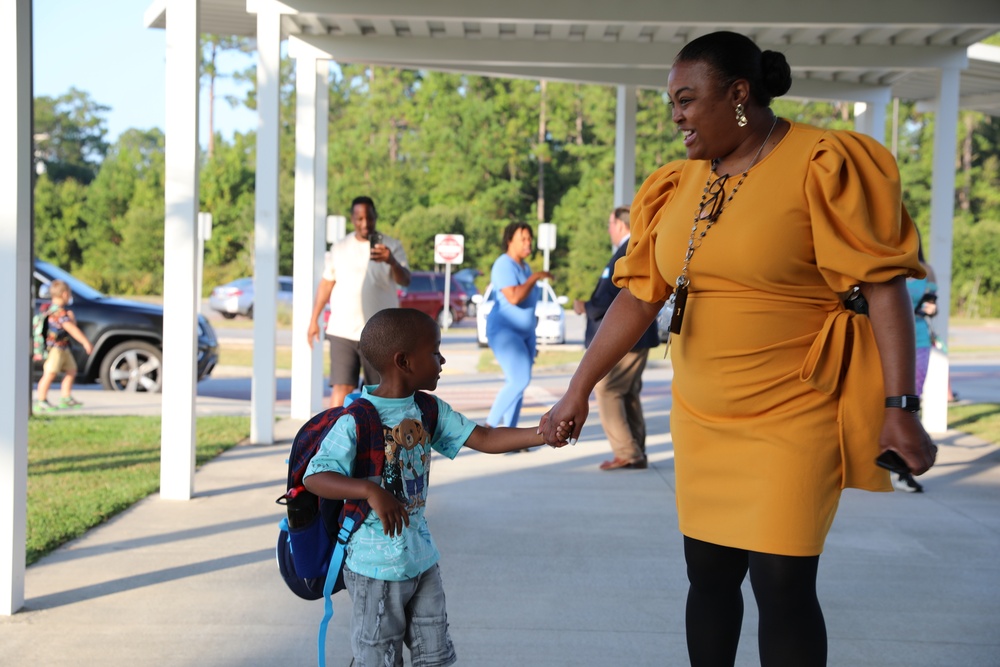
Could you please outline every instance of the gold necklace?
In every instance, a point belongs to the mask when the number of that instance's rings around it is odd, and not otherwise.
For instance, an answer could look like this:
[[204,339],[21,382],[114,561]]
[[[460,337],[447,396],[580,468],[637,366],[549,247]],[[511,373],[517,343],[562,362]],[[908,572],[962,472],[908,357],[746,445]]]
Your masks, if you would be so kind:
[[[756,162],[771,136],[779,118],[775,117],[773,123],[765,139],[743,171],[739,180],[725,199],[724,185],[729,178],[728,174],[720,176],[713,182],[711,177],[720,162],[717,158],[712,160],[710,171],[699,205],[695,212],[688,247],[685,253],[682,269],[676,280],[676,286],[669,299],[667,309],[669,316],[669,330],[667,340],[668,349],[670,333],[680,335],[690,281],[688,277],[689,265],[696,250],[702,245],[704,238],[721,215],[725,206],[729,204],[745,180],[750,169]],[[698,234],[698,227],[702,219],[707,220],[705,228]],[[705,216],[706,205],[711,206]]]

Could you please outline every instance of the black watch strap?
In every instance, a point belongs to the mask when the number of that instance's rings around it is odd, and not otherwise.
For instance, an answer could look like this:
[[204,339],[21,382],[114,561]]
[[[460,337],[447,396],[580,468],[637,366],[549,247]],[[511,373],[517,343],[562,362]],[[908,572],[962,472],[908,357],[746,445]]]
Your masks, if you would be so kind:
[[890,408],[899,408],[912,413],[917,413],[920,409],[920,397],[915,395],[890,396],[885,399],[885,407]]

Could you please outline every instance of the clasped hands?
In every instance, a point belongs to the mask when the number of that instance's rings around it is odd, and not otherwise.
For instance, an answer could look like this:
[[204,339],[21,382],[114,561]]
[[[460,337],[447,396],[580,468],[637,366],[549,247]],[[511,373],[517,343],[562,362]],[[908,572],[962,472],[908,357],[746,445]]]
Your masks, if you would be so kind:
[[540,420],[538,432],[543,438],[546,444],[553,447],[562,447],[568,444],[575,445],[579,436],[580,432],[589,412],[588,397],[580,400],[568,394],[554,405]]

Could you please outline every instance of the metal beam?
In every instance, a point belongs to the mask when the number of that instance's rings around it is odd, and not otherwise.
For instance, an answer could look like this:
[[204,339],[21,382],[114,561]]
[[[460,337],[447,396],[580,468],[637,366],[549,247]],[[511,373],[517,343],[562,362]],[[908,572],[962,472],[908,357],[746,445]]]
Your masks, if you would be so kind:
[[864,0],[840,0],[836,3],[798,3],[775,0],[756,2],[741,0],[719,0],[711,6],[710,18],[700,3],[666,3],[659,0],[632,0],[628,2],[578,2],[570,4],[532,0],[507,0],[503,3],[462,0],[338,0],[335,4],[325,0],[285,0],[280,3],[284,12],[375,17],[386,16],[409,19],[440,20],[464,19],[481,21],[571,23],[627,23],[700,24],[715,30],[722,19],[727,26],[736,27],[761,24],[793,26],[820,25],[855,27],[870,24],[882,24],[912,26],[981,25],[985,23],[1000,23],[1000,4],[993,0],[965,0],[961,2],[941,3],[937,0],[910,0],[902,12],[897,4]]
[[[569,66],[603,68],[667,69],[679,50],[679,45],[670,43],[641,42],[524,40],[402,39],[377,37],[301,35],[300,39],[337,61],[395,64],[402,67],[423,63],[439,66]],[[963,68],[967,63],[966,49],[959,47],[898,46],[894,47],[859,46],[780,46],[794,70],[894,69],[909,70],[931,69],[945,66]]]

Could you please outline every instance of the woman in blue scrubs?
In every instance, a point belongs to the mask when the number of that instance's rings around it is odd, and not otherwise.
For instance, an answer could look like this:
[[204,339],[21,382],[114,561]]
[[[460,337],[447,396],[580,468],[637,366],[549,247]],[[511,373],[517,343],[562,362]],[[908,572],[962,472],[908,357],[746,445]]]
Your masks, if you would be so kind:
[[502,242],[506,250],[494,263],[491,272],[491,279],[497,302],[488,315],[486,328],[488,343],[504,373],[505,383],[497,395],[487,419],[488,426],[517,426],[524,391],[530,382],[532,367],[536,353],[535,327],[536,323],[535,305],[540,297],[540,289],[536,284],[539,280],[552,278],[548,271],[533,272],[526,260],[533,252],[533,230],[527,223],[511,223],[505,229]]

